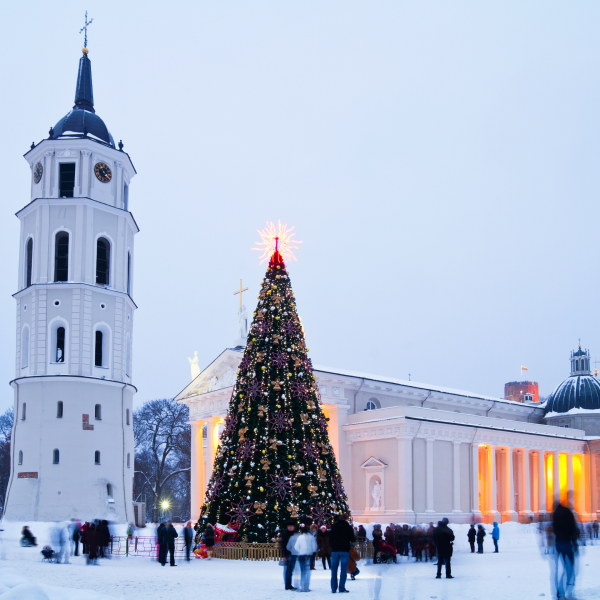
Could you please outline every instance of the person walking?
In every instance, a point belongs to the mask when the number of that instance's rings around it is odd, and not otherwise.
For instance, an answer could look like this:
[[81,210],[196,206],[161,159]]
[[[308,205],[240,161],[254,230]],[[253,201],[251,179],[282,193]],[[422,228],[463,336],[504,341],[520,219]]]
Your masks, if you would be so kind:
[[494,553],[498,553],[499,551],[498,546],[498,542],[500,538],[500,532],[499,527],[497,522],[493,522],[492,538],[493,540],[494,546],[495,548]]
[[471,523],[470,528],[467,535],[471,550],[471,554],[475,552],[475,543],[477,532],[473,523]]
[[319,558],[321,558],[324,570],[327,570],[327,565],[331,570],[331,556],[330,535],[325,525],[322,525],[317,534],[317,539],[316,537]]
[[[555,541],[556,559],[554,584],[555,586],[555,592],[558,598],[572,598],[572,595],[575,583],[575,555],[577,551],[577,547],[578,529],[574,515],[571,508],[558,502],[555,506],[552,516],[552,523]],[[559,575],[559,567],[562,560],[563,566],[562,574]]]
[[[313,537],[315,540],[315,544],[317,535],[319,529],[317,524],[313,523],[310,527],[310,533]],[[315,564],[316,560],[316,550],[312,555],[310,561],[310,570],[316,570]]]
[[82,526],[81,529],[81,534],[82,554],[85,554],[84,555],[89,553],[89,546],[87,540],[87,534],[90,524],[90,523],[86,521]]
[[358,574],[359,576],[360,571],[357,566],[360,559],[360,555],[355,548],[355,544],[351,544],[349,556],[348,572],[350,575],[353,582]]
[[439,526],[434,529],[433,538],[436,546],[438,559],[437,572],[436,578],[441,578],[442,565],[445,564],[445,568],[446,578],[453,578],[451,571],[451,558],[453,551],[453,541],[455,538],[453,531],[448,526],[449,520],[445,518],[437,524]]
[[188,521],[184,528],[184,538],[186,557],[185,559],[188,563],[190,560],[190,552],[193,542],[194,535],[194,531],[192,527],[191,521]]
[[300,525],[299,533],[292,535],[288,542],[287,549],[296,559],[300,566],[301,575],[300,586],[300,592],[306,592],[310,591],[309,587],[310,583],[310,560],[317,548],[316,540],[305,525]]
[[477,542],[478,551],[477,552],[481,554],[483,553],[483,543],[486,533],[482,525],[480,524],[479,523],[477,530],[476,538]]
[[72,519],[71,531],[72,551],[72,556],[79,556],[79,543],[81,535],[81,532],[79,524],[75,519]]
[[[331,558],[331,585],[332,593],[348,593],[345,586],[350,555],[350,544],[356,541],[355,532],[348,522],[348,515],[344,513],[340,515],[338,520],[333,525],[330,532]],[[340,569],[339,586],[338,585],[338,568]]]
[[177,532],[173,526],[171,521],[168,521],[167,525],[162,533],[165,543],[166,547],[163,559],[163,566],[165,566],[167,557],[167,550],[170,558],[170,567],[176,566],[174,557],[175,549],[175,540],[178,536]]
[[288,521],[286,529],[282,531],[279,539],[282,558],[284,562],[284,578],[285,590],[296,590],[296,588],[292,586],[292,577],[296,561],[296,557],[288,548],[288,544],[290,540],[296,532],[296,525],[294,521]]
[[211,560],[212,558],[213,549],[215,544],[215,538],[214,529],[212,525],[208,523],[204,532],[204,542],[206,547],[207,553],[207,560]]
[[86,565],[93,565],[97,563],[98,553],[98,537],[95,524],[91,523],[89,526],[86,533],[88,555],[87,553]]

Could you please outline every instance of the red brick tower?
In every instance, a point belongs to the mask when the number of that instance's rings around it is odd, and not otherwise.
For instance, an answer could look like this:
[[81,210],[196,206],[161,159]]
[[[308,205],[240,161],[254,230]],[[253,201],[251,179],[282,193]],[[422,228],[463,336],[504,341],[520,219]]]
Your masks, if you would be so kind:
[[505,384],[505,388],[504,399],[522,403],[527,402],[539,403],[539,399],[538,382],[528,382],[530,381],[518,382],[514,381]]

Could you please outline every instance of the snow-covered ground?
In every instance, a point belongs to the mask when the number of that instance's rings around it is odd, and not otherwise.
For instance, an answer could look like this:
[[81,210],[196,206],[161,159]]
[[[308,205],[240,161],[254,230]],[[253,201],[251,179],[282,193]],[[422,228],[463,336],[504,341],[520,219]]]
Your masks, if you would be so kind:
[[[48,541],[49,529],[48,524],[31,524],[31,529],[38,538],[38,548],[21,548],[18,544],[20,526],[3,523],[1,527],[6,529],[0,553],[5,552],[7,560],[0,560],[0,600],[105,600],[119,598],[130,600],[178,599],[192,594],[196,597],[253,600],[272,600],[289,597],[292,593],[283,590],[282,567],[273,562],[249,562],[218,560],[194,560],[189,564],[179,559],[177,568],[163,567],[147,558],[133,557],[115,557],[109,560],[101,560],[99,566],[86,566],[83,557],[72,557],[70,565],[41,563],[40,549]],[[501,526],[500,554],[492,554],[491,527],[484,543],[485,555],[470,554],[466,536],[467,526],[451,524],[457,538],[452,563],[453,580],[435,580],[435,566],[431,563],[416,563],[402,559],[401,564],[377,565],[359,563],[360,574],[356,581],[348,581],[349,596],[372,600],[415,600],[435,598],[442,600],[522,600],[542,597],[551,598],[549,558],[540,551],[539,536],[535,527],[510,523]],[[600,545],[581,547],[575,598],[590,600],[600,599],[600,577],[597,572],[600,561]],[[329,573],[318,564],[313,574],[311,586],[315,598],[330,598]]]

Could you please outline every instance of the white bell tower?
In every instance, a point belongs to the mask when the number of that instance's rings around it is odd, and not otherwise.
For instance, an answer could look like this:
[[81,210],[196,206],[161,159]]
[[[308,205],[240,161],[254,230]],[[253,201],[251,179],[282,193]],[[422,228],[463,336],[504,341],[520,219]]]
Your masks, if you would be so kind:
[[74,108],[51,129],[49,137],[31,148],[24,156],[31,168],[31,200],[17,214],[21,224],[16,310],[16,358],[14,388],[15,423],[12,435],[11,468],[4,519],[38,521],[103,518],[118,522],[133,522],[134,449],[132,399],[136,389],[132,384],[132,335],[134,311],[133,291],[134,237],[139,229],[129,209],[129,185],[136,172],[121,143],[117,150],[111,135],[94,108],[90,59],[85,46],[79,65]]

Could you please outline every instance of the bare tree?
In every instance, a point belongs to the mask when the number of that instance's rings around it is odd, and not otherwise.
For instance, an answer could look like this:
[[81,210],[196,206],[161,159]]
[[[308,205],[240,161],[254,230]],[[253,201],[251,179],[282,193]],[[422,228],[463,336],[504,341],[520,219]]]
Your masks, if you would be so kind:
[[185,498],[189,497],[189,487],[191,452],[191,429],[187,422],[189,418],[189,411],[187,407],[170,399],[148,401],[140,408],[134,412],[134,431],[136,451],[135,456],[135,496],[145,494],[150,496],[152,509],[151,517],[153,522],[157,522],[161,501],[168,500],[172,508],[185,518],[189,513],[189,503],[186,507]]
[[5,411],[0,417],[0,511],[4,508],[6,493],[10,475],[10,462],[11,440],[12,430],[14,419],[14,410],[11,408]]

